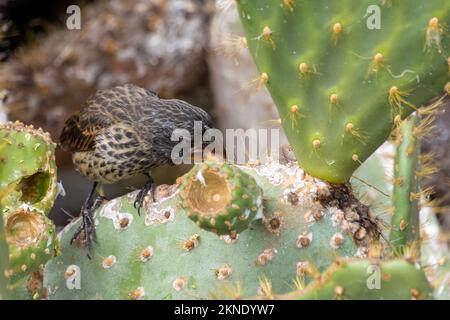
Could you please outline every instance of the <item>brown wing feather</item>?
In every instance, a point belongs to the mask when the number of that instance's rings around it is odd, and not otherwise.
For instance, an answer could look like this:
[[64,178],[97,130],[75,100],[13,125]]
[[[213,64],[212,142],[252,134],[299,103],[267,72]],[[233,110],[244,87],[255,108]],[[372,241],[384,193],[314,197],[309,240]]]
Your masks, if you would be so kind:
[[80,121],[80,117],[78,113],[69,118],[66,122],[62,132],[60,138],[61,147],[66,151],[74,152],[83,151],[87,151],[95,149],[95,139],[98,134],[104,129],[104,125],[93,123],[86,123],[86,121]]
[[97,93],[88,99],[80,112],[69,118],[66,122],[60,137],[60,143],[62,148],[67,151],[73,152],[94,150],[95,146],[96,137],[110,126],[118,122],[123,121],[129,116],[129,108],[138,104],[143,98],[151,98],[158,99],[157,94],[153,92],[131,84],[124,85],[115,87],[110,89],[97,91]]

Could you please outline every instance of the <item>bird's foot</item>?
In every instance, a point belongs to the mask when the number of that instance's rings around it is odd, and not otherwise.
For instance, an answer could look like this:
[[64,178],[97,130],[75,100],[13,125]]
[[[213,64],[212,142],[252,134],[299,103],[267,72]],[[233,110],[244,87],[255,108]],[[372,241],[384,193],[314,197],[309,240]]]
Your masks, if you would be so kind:
[[96,241],[95,222],[94,224],[93,214],[99,206],[103,200],[103,197],[96,197],[93,202],[94,203],[89,203],[84,205],[81,211],[82,218],[82,222],[73,236],[70,242],[71,244],[75,241],[79,241],[79,236],[82,235],[82,240],[84,244],[88,251],[88,256],[90,260],[90,254],[92,246],[92,242]]
[[138,193],[134,202],[134,208],[137,209],[139,216],[140,214],[140,209],[143,207],[143,203],[147,194],[151,191],[152,200],[154,203],[155,199],[155,184],[153,180],[154,179],[149,179],[144,186]]

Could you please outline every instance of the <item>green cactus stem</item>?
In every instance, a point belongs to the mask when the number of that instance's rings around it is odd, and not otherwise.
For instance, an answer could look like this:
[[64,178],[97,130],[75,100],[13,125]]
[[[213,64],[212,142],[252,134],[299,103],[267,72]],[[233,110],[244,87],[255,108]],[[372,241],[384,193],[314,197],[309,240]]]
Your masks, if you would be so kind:
[[[245,30],[248,46],[261,74],[252,82],[257,89],[264,85],[268,88],[277,106],[283,128],[301,166],[311,175],[333,183],[346,183],[356,169],[388,138],[396,120],[405,118],[432,98],[439,95],[449,81],[450,38],[445,30],[450,23],[450,2],[446,0],[422,1],[389,1],[390,5],[381,1],[357,0],[338,1],[332,0],[309,1],[253,0],[239,0],[237,3],[241,20]],[[381,18],[380,29],[376,25],[377,16]]]
[[[291,291],[298,276],[304,275],[307,283],[333,263],[336,257],[364,256],[371,241],[379,236],[377,222],[370,209],[357,201],[348,186],[338,186],[323,182],[308,175],[294,162],[283,165],[276,161],[261,165],[233,167],[219,163],[205,165],[201,178],[198,174],[200,164],[180,180],[180,186],[159,186],[156,191],[156,203],[147,197],[145,203],[145,217],[139,216],[133,206],[135,192],[110,201],[101,206],[95,214],[98,245],[94,244],[91,254],[91,260],[87,258],[82,238],[70,245],[70,240],[79,224],[78,220],[69,225],[60,233],[61,255],[49,261],[45,268],[44,283],[49,299],[178,299],[233,298],[249,297],[256,294],[264,296]],[[210,225],[194,223],[191,213],[198,209],[184,204],[197,180],[203,180],[218,190],[222,190],[222,186],[228,184],[240,189],[236,194],[249,194],[253,202],[259,193],[248,193],[246,183],[256,183],[255,190],[259,188],[263,191],[263,212],[261,216],[244,223],[242,227],[230,228],[235,231],[223,236],[210,231]],[[226,209],[238,201],[243,211],[248,204],[233,196],[226,196]]]
[[389,300],[432,299],[432,290],[423,271],[412,264],[404,260],[397,260],[383,261],[360,259],[362,260],[339,261],[334,264],[315,281],[310,284],[303,290],[284,295],[276,298],[287,299],[316,300],[315,299],[327,300],[338,299],[345,299],[356,300],[360,299],[371,300]]
[[402,254],[405,246],[419,240],[419,199],[417,195],[419,195],[419,181],[416,173],[419,169],[420,140],[414,134],[415,129],[417,128],[420,122],[417,115],[413,114],[407,119],[403,121],[398,131],[396,139],[398,144],[397,149],[394,166],[393,199],[393,207],[394,213],[391,223],[390,241],[394,248],[397,254]]

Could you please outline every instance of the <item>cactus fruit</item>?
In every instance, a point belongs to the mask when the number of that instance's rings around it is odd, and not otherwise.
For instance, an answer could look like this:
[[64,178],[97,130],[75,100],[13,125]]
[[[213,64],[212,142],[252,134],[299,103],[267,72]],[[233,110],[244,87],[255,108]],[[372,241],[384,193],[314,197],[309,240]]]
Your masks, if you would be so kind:
[[362,299],[394,300],[399,299],[405,300],[432,299],[432,290],[423,271],[412,264],[404,260],[395,260],[383,261],[360,259],[361,260],[339,261],[335,263],[316,280],[307,286],[305,289],[275,298],[288,299],[303,299],[307,300],[314,299],[349,299],[353,300]]
[[212,160],[208,160],[203,163],[198,165],[188,174],[183,177],[183,181],[180,187],[181,208],[187,213],[189,218],[195,222],[200,228],[214,232],[220,235],[227,235],[236,234],[246,229],[257,215],[261,217],[262,213],[262,191],[255,181],[254,178],[234,166]]
[[[61,255],[49,261],[45,267],[44,284],[50,299],[151,299],[234,298],[290,292],[295,286],[295,280],[298,276],[307,274],[306,281],[311,281],[315,275],[330,266],[336,257],[364,256],[372,239],[376,239],[379,234],[378,225],[369,208],[357,201],[347,186],[338,186],[323,182],[305,174],[295,162],[284,164],[271,162],[262,165],[233,167],[222,164],[207,164],[199,176],[200,164],[179,181],[181,186],[160,186],[155,190],[156,203],[147,197],[145,203],[145,217],[139,217],[132,205],[135,196],[134,192],[103,204],[95,213],[98,244],[93,245],[90,261],[85,252],[78,247],[83,245],[82,241],[75,240],[74,245],[70,245],[70,240],[80,222],[76,220],[60,232]],[[228,230],[229,234],[219,235],[209,231],[211,226],[202,222],[199,226],[191,220],[193,209],[185,203],[192,183],[204,179],[207,185],[217,179],[229,179],[227,183],[246,190],[243,181],[250,183],[256,182],[255,190],[260,187],[263,191],[263,215],[250,222]],[[226,196],[228,209],[238,198]],[[241,201],[239,205],[245,210],[246,203]],[[214,171],[215,177],[205,176]],[[250,193],[252,199],[259,195]],[[237,194],[245,194],[242,189]]]
[[[346,1],[325,0],[316,1],[244,0],[238,0],[237,4],[246,35],[248,46],[261,74],[254,82],[256,87],[267,86],[278,108],[282,125],[301,167],[309,174],[332,183],[346,183],[354,172],[387,138],[395,125],[429,100],[442,92],[449,80],[450,38],[445,30],[450,21],[450,2],[446,0],[422,1],[397,1],[375,5],[373,1],[350,0]],[[379,18],[381,25],[377,26]]]
[[56,245],[56,236],[55,227],[47,215],[52,206],[57,194],[56,168],[54,155],[55,145],[51,140],[49,134],[17,122],[0,125],[0,204],[4,230],[4,236],[8,244],[9,267],[2,274],[8,278],[8,286],[11,290],[11,297],[36,296],[38,289],[35,285],[37,274],[42,273],[44,265],[55,253]]

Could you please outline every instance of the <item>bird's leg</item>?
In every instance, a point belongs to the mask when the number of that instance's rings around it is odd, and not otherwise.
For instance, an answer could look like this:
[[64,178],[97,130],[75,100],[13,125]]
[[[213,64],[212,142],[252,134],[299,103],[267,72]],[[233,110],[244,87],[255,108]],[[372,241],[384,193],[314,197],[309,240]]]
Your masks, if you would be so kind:
[[134,208],[137,209],[139,216],[140,214],[140,209],[142,208],[145,197],[148,193],[151,190],[152,200],[155,201],[155,184],[153,179],[151,175],[147,173],[145,174],[148,178],[148,179],[144,186],[140,191],[136,197],[134,204]]
[[85,244],[90,252],[92,242],[95,238],[95,227],[93,219],[93,213],[97,208],[101,202],[102,198],[99,196],[95,196],[96,186],[97,188],[98,183],[94,182],[93,186],[90,192],[88,197],[85,201],[81,210],[82,219],[82,223],[77,230],[71,240],[71,245],[75,239],[77,239],[80,234],[84,231],[84,236]]

